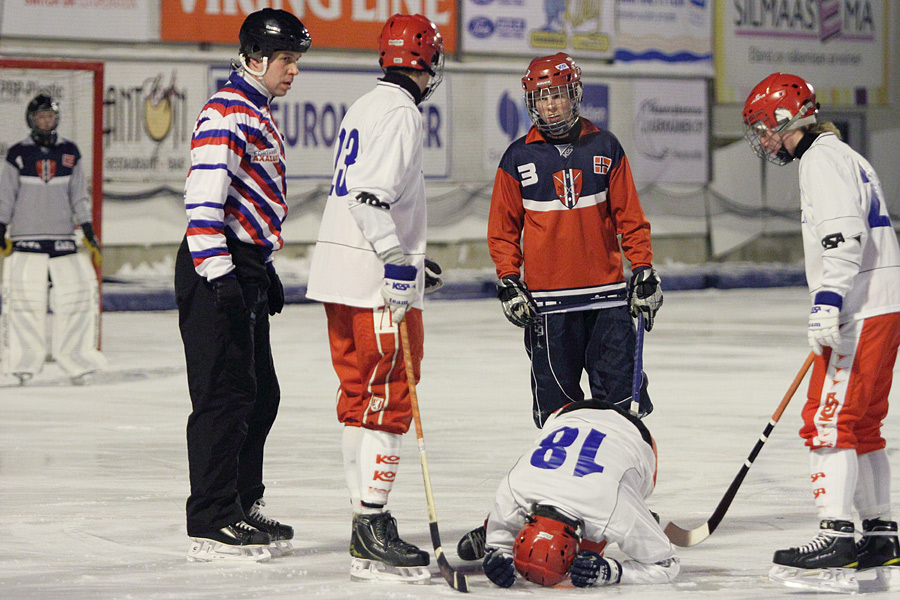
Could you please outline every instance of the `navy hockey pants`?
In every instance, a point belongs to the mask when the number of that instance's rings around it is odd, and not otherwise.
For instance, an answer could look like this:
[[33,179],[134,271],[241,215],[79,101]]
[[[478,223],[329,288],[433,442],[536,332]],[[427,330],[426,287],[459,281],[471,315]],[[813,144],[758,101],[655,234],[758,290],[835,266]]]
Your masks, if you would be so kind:
[[187,425],[187,443],[191,490],[186,506],[188,536],[198,536],[243,519],[247,509],[263,495],[263,457],[265,441],[275,419],[280,399],[280,391],[271,354],[267,299],[268,279],[263,251],[258,247],[229,241],[229,248],[248,311],[244,317],[230,317],[215,307],[215,293],[211,284],[196,273],[186,242],[182,242],[176,259],[175,286],[180,328],[185,350],[187,373],[192,409]]
[[[584,393],[581,386],[582,373],[587,374],[591,397],[619,405],[628,410],[632,393],[636,336],[633,321],[626,306],[605,309],[543,314],[525,330],[525,347],[531,362],[531,385],[533,397],[533,416],[535,424],[540,428],[552,412],[571,402],[584,400]],[[640,397],[640,412],[645,415],[652,411],[652,404],[647,390],[648,380],[643,373]]]

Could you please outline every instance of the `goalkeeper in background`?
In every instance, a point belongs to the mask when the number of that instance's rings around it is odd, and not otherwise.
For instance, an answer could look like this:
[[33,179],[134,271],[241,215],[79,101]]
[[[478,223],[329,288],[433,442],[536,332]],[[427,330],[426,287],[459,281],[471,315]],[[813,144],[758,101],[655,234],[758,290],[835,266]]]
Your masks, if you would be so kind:
[[29,136],[9,149],[0,178],[0,250],[7,258],[3,264],[0,333],[3,374],[15,376],[22,385],[40,371],[47,356],[46,339],[49,276],[49,305],[53,312],[50,354],[67,373],[74,384],[85,384],[92,372],[105,366],[106,362],[99,350],[99,288],[95,272],[86,256],[77,252],[74,230],[79,225],[94,260],[99,264],[100,251],[91,220],[91,202],[88,194],[79,150],[75,143],[58,136],[59,106],[47,93],[40,93],[31,100],[26,109],[26,122],[31,131]]

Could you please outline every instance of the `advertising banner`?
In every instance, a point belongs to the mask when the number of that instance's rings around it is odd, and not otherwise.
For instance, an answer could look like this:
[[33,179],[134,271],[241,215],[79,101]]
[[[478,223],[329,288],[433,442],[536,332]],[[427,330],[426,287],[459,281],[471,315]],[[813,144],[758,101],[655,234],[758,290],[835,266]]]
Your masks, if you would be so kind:
[[756,84],[774,71],[797,75],[812,83],[822,105],[853,105],[883,104],[888,102],[888,92],[889,30],[898,26],[889,22],[888,0],[806,0],[794,2],[763,2],[759,0],[717,0],[717,102],[743,102]]
[[563,51],[574,57],[604,60],[638,67],[648,64],[676,64],[693,66],[695,72],[707,75],[712,73],[712,9],[710,0],[685,0],[678,2],[667,0],[462,0],[462,49],[466,52],[510,55],[537,56]]
[[7,36],[137,42],[142,41],[154,41],[159,39],[159,3],[153,0],[4,0],[0,5],[0,35]]
[[[341,120],[348,109],[359,97],[373,89],[382,73],[378,71],[335,71],[303,69],[294,82],[294,88],[285,96],[272,102],[272,113],[277,125],[285,140],[288,179],[331,179],[333,172],[333,146],[339,133]],[[424,171],[427,178],[447,178],[450,172],[449,88],[451,83],[445,79],[428,100],[419,105],[424,131]],[[224,84],[231,72],[230,68],[211,68],[207,97]]]
[[379,35],[386,20],[394,13],[423,14],[435,23],[443,37],[446,52],[456,52],[456,0],[405,0],[401,3],[382,0],[260,0],[253,1],[235,0],[161,0],[161,39],[165,41],[183,41],[238,44],[238,31],[248,13],[268,7],[290,11],[300,19],[310,32],[313,48],[362,49],[376,49]]
[[634,82],[633,133],[633,148],[628,154],[635,180],[641,183],[704,184],[709,180],[708,127],[709,120],[706,81],[656,80],[639,79]]
[[189,155],[191,135],[196,117],[208,98],[205,66],[174,63],[125,63],[111,62],[106,65],[104,100],[104,175],[107,180],[122,182],[152,182],[182,187],[190,165]]

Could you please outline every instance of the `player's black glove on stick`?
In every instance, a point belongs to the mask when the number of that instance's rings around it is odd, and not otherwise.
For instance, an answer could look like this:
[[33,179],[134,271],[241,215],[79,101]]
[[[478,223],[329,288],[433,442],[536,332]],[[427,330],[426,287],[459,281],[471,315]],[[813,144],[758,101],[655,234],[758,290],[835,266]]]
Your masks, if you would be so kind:
[[570,577],[572,584],[578,587],[587,587],[611,585],[619,583],[621,576],[621,565],[614,559],[606,559],[596,552],[583,550],[577,554],[570,569]]
[[633,317],[637,317],[639,313],[644,313],[645,330],[649,332],[653,326],[654,318],[663,302],[663,297],[660,285],[661,281],[655,269],[648,267],[640,267],[634,270],[628,286],[628,304]]
[[507,588],[511,587],[516,581],[516,571],[513,562],[512,556],[503,553],[499,550],[491,548],[485,556],[483,562],[483,570],[488,579],[496,585],[500,587]]
[[284,290],[283,285],[274,267],[273,261],[266,263],[266,268],[268,277],[269,285],[267,292],[268,306],[268,311],[269,315],[274,315],[281,312],[284,306],[285,302]]
[[215,293],[215,307],[227,315],[234,317],[243,315],[246,311],[246,305],[243,296],[241,287],[236,277],[232,274],[227,275],[214,279],[210,281]]
[[510,322],[519,327],[525,328],[533,322],[537,315],[537,307],[525,284],[520,281],[518,275],[509,275],[502,278],[498,284],[498,297],[501,302],[505,316]]
[[428,258],[425,258],[424,267],[425,284],[424,293],[428,294],[437,290],[443,286],[443,281],[439,276],[442,272],[440,265],[434,261]]

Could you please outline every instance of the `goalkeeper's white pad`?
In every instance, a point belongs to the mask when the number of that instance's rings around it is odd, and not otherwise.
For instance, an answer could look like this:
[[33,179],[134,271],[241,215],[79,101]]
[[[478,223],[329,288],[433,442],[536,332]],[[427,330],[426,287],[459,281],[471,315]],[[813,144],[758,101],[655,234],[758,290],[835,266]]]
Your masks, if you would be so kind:
[[47,282],[49,255],[38,253],[15,252],[3,261],[2,296],[2,315],[0,319],[0,353],[3,374],[19,374],[20,381],[25,381],[29,376],[40,372],[46,357],[46,321],[48,286]]
[[60,366],[74,379],[87,373],[106,367],[106,360],[97,349],[99,342],[99,288],[94,271],[86,255],[78,253],[50,259],[49,269],[52,285],[50,293],[50,307],[53,313],[52,335],[52,354]]

